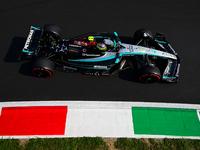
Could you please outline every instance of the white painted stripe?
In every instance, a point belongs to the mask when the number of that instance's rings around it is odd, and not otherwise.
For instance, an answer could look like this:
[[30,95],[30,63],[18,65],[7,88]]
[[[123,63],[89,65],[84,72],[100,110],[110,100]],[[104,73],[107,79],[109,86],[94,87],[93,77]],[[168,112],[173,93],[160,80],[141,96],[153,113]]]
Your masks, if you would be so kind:
[[131,109],[69,109],[68,115],[67,118],[67,122],[66,133],[65,133],[67,137],[83,137],[85,136],[94,137],[98,136],[103,137],[125,137],[134,135],[132,119],[132,114]]
[[31,135],[33,136],[1,136],[0,139],[24,139],[39,138],[66,138],[66,136],[64,135],[52,135],[54,136],[50,135],[43,136],[39,135],[33,135],[35,136]]
[[179,139],[200,139],[200,137],[190,136],[173,136],[159,135],[134,135],[131,137],[126,137],[129,138],[151,138],[162,139],[166,138]]
[[169,103],[151,102],[125,102],[107,101],[25,101],[21,102],[2,102],[0,103],[0,107],[7,107],[26,106],[68,106],[72,109],[114,109],[128,109],[132,107],[150,107],[169,108],[173,108],[192,109],[196,109],[200,110],[200,104],[192,104],[174,103]]
[[200,110],[197,110],[197,115],[199,119],[200,122]]
[[[199,139],[200,141],[200,137],[190,136],[174,136],[158,135],[133,135],[131,136],[125,136],[128,138],[152,138],[161,139],[166,138],[181,139]],[[0,139],[23,139],[38,138],[68,138],[68,136],[64,135],[63,136],[59,135],[47,136],[36,135],[34,136],[1,136]],[[112,138],[116,138],[115,137],[112,137]],[[116,137],[117,138],[118,138],[120,137]]]
[[0,117],[1,115],[2,107],[0,105]]

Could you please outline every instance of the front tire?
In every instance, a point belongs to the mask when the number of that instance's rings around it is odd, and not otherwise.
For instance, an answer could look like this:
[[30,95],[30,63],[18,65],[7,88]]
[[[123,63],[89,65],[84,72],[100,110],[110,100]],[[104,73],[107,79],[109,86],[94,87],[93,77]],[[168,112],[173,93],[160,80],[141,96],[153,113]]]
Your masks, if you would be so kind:
[[146,29],[141,29],[137,30],[134,34],[134,38],[146,38],[147,37],[153,39],[153,34],[150,30]]
[[32,72],[35,76],[45,78],[51,77],[53,75],[54,67],[55,69],[55,64],[50,60],[46,58],[40,58],[38,59],[33,63],[33,67]]
[[[143,46],[150,47],[152,43],[153,39],[153,34],[150,30],[146,29],[141,29],[137,30],[134,34],[134,44]],[[143,42],[141,42],[141,39],[143,39]]]
[[155,83],[159,82],[161,77],[160,70],[156,67],[154,67],[144,66],[140,68],[139,71],[140,76],[139,78],[140,82],[148,84]]

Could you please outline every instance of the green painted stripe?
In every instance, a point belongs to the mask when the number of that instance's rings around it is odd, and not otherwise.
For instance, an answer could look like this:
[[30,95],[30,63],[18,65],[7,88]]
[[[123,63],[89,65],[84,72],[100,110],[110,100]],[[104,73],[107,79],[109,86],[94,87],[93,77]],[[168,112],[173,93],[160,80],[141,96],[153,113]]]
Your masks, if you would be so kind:
[[182,109],[164,108],[144,107],[132,107],[132,115],[133,119],[134,131],[135,134],[156,135],[162,135],[183,136],[200,136],[200,123],[198,118],[197,111],[196,109]]

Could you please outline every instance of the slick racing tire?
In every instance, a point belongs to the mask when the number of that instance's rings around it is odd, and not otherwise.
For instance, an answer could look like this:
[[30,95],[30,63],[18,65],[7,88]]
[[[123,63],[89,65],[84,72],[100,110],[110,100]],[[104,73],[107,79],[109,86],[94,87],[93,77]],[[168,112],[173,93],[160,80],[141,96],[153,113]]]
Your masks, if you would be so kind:
[[147,29],[141,29],[137,30],[134,34],[134,38],[145,38],[149,37],[149,38],[153,39],[153,35],[151,31]]
[[45,78],[51,77],[53,75],[54,67],[55,69],[55,64],[50,60],[46,58],[40,58],[36,60],[33,64],[32,72],[35,76]]
[[143,42],[142,46],[147,46],[148,48],[151,44],[153,40],[153,35],[151,31],[147,29],[141,29],[137,30],[134,34],[134,42],[135,44],[138,40],[142,39],[145,40],[147,44],[144,44]]
[[61,35],[61,29],[57,26],[52,24],[48,24],[44,26],[43,30],[43,34],[44,36],[53,38],[54,41],[55,39],[55,41],[60,39]]
[[160,82],[159,81],[161,77],[161,74],[159,69],[156,67],[155,67],[144,66],[140,68],[139,71],[140,76],[139,78],[140,82],[148,84]]

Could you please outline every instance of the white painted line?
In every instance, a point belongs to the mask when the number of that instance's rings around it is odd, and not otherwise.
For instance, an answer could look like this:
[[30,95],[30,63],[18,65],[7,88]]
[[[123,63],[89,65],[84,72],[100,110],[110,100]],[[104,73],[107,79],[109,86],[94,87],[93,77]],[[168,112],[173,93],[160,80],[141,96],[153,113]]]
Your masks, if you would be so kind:
[[52,135],[54,136],[50,135],[45,135],[47,136],[43,135],[45,136],[37,135],[34,135],[30,136],[1,136],[0,139],[25,139],[40,138],[66,138],[66,136],[64,135]]
[[[131,136],[126,136],[126,138],[151,138],[162,139],[166,138],[175,139],[199,139],[200,141],[200,137],[190,136],[174,136],[158,135],[133,135]],[[0,139],[24,139],[39,138],[68,138],[68,136],[64,135],[63,136],[59,135],[47,136],[35,135],[33,136],[1,136]],[[120,138],[118,137],[111,137],[114,138]]]
[[197,115],[200,123],[200,110],[197,110]]
[[2,107],[0,105],[0,117],[1,115]]
[[150,107],[169,108],[173,108],[192,109],[196,109],[200,110],[200,104],[188,104],[170,103],[144,102],[129,102],[103,101],[25,101],[21,102],[2,102],[0,103],[0,107],[7,107],[26,106],[68,106],[72,109],[128,109],[132,107]]
[[68,116],[67,115],[66,131],[65,135],[68,137],[85,137],[83,136],[95,137],[99,136],[100,137],[125,137],[134,135],[131,109],[69,109]]
[[190,136],[174,136],[160,135],[134,135],[131,137],[126,137],[129,138],[151,138],[162,139],[166,138],[175,139],[200,139],[200,137]]

